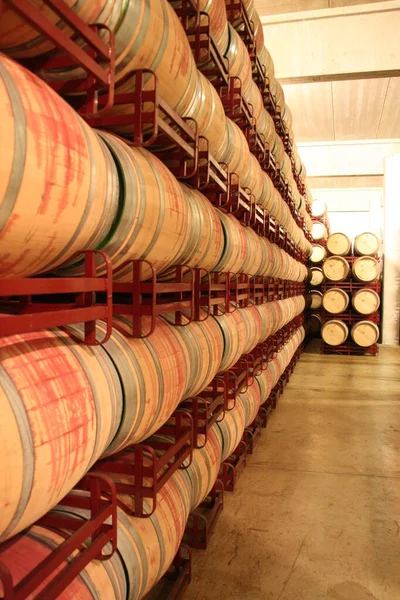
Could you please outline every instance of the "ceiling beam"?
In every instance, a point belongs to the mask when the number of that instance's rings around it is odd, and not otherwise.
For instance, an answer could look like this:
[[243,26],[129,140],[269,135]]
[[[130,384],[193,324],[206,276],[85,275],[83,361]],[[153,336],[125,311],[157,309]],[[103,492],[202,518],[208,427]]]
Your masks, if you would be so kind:
[[280,77],[279,80],[281,84],[293,84],[316,83],[338,81],[361,80],[400,77],[400,69],[384,69],[376,71],[361,71],[350,73],[333,73],[318,75],[308,75],[289,77]]
[[352,79],[385,78],[398,77],[400,73],[400,45],[399,41],[400,21],[400,0],[396,1],[326,10],[310,11],[313,17],[301,19],[283,19],[284,15],[278,15],[281,20],[263,18],[263,27],[265,43],[274,60],[276,77],[286,83],[298,83],[340,81]]

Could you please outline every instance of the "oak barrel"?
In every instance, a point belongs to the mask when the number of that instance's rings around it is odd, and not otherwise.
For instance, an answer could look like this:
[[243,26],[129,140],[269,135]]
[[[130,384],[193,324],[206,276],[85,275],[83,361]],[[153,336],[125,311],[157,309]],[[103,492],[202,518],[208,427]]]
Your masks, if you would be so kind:
[[313,200],[311,208],[312,212],[312,216],[316,218],[320,218],[326,215],[327,213],[327,207],[324,201],[316,199],[314,200]]
[[377,325],[371,321],[366,320],[353,324],[351,331],[351,336],[354,342],[358,345],[362,347],[369,347],[377,343],[379,336],[379,329]]
[[354,261],[352,269],[353,276],[358,280],[362,282],[372,282],[378,279],[380,275],[380,267],[379,263],[375,258],[368,256],[361,256]]
[[322,262],[325,258],[327,253],[326,254],[326,249],[322,246],[317,244],[313,244],[312,247],[312,253],[310,257],[310,261],[313,263],[318,263]]
[[311,293],[311,309],[317,309],[321,307],[322,305],[322,294],[320,291],[316,290],[311,290],[310,295]]
[[326,291],[323,296],[322,301],[323,308],[328,312],[332,314],[339,314],[345,312],[349,304],[349,297],[347,293],[343,290],[339,288],[331,288]]
[[317,286],[321,284],[323,282],[324,278],[324,274],[321,268],[316,267],[312,267],[310,270],[310,282],[312,286]]
[[378,254],[380,249],[380,242],[377,236],[370,232],[367,232],[357,235],[354,241],[354,248],[355,254],[367,256],[372,256]]
[[338,232],[329,235],[327,239],[327,248],[329,252],[333,255],[345,256],[351,254],[351,240],[343,233]]
[[350,272],[350,267],[348,261],[344,258],[340,256],[329,256],[324,262],[322,266],[323,274],[328,280],[337,282],[345,280],[348,276]]
[[380,304],[380,298],[377,292],[371,289],[363,288],[355,292],[352,297],[352,303],[353,307],[357,312],[361,314],[368,315],[378,311]]
[[321,334],[322,338],[328,345],[337,346],[343,344],[346,340],[348,336],[349,331],[347,325],[343,321],[337,320],[329,320],[324,323],[321,328]]
[[312,234],[312,238],[317,241],[321,240],[325,240],[327,237],[327,231],[326,227],[323,223],[319,222],[313,222],[311,234]]

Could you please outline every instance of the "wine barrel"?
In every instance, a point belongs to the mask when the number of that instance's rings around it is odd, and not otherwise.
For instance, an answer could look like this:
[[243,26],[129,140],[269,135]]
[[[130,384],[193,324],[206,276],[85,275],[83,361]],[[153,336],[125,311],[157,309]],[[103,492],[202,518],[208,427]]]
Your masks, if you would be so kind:
[[234,122],[227,118],[225,119],[226,129],[226,138],[225,150],[222,154],[221,161],[227,165],[230,173],[235,173],[238,175],[240,182],[248,176],[250,160],[250,151],[245,137],[241,130]]
[[[195,396],[207,386],[220,369],[222,359],[224,350],[224,338],[216,319],[202,310],[200,314],[201,321],[187,323],[188,311],[183,311],[184,322],[185,326],[173,327],[172,330],[179,342],[183,347],[185,352],[189,354],[188,368],[189,374],[188,382],[184,394],[184,398]],[[167,313],[161,317],[170,323],[174,321],[174,313]]]
[[310,270],[310,282],[312,286],[317,286],[321,284],[324,280],[324,275],[323,270],[317,267],[312,267]]
[[215,268],[216,271],[225,272],[241,273],[247,257],[247,237],[245,233],[245,229],[234,216],[225,214],[219,211],[217,212],[220,219],[224,234],[225,240],[224,250],[220,260]]
[[237,310],[214,318],[220,327],[223,335],[224,344],[223,345],[223,354],[219,369],[222,372],[229,370],[239,359],[244,352],[244,350],[246,343],[247,329],[242,310]]
[[260,388],[256,380],[248,387],[245,393],[240,395],[241,402],[243,403],[245,416],[245,428],[252,424],[256,417],[260,408],[261,400]]
[[359,281],[364,282],[372,282],[378,279],[380,275],[380,266],[378,262],[375,258],[368,256],[361,256],[354,261],[352,269],[353,276]]
[[223,0],[199,0],[200,20],[201,26],[207,22],[201,13],[206,13],[209,17],[209,22],[210,32],[214,42],[222,55],[224,55],[228,45],[229,37],[229,32],[225,1]]
[[0,519],[0,541],[8,538],[30,525],[54,506],[76,483],[102,454],[113,439],[119,427],[123,410],[121,385],[115,368],[103,348],[78,345],[65,333],[59,330],[50,330],[0,338],[1,383],[0,387],[1,429],[0,437],[3,456],[0,490],[0,500],[2,508]]
[[363,288],[355,292],[352,296],[352,306],[357,312],[361,314],[368,315],[378,311],[380,304],[380,298],[378,294],[373,290],[367,288]]
[[[107,353],[115,367],[122,385],[123,399],[123,412],[120,421],[118,431],[108,447],[104,448],[103,456],[108,456],[121,450],[130,444],[141,442],[158,429],[167,420],[183,398],[190,381],[191,356],[188,349],[180,341],[176,334],[175,329],[164,320],[158,317],[154,333],[147,338],[139,339],[131,337],[132,326],[130,317],[114,317],[112,336],[102,347]],[[97,331],[100,340],[105,334],[105,324],[100,322]],[[146,330],[150,328],[150,317],[143,317],[143,325]],[[71,331],[79,335],[82,331],[82,326],[70,326]],[[197,367],[201,376],[203,363],[199,360]]]
[[323,308],[328,312],[332,314],[339,314],[345,312],[349,304],[349,297],[347,293],[343,290],[339,288],[331,288],[326,291],[323,296],[322,301]]
[[[220,161],[226,149],[226,145],[229,143],[227,137],[224,107],[218,94],[212,83],[199,71],[194,75],[197,79],[197,84],[190,104],[187,108],[184,113],[185,118],[195,119],[199,135],[207,138],[210,152],[217,161]],[[194,122],[188,121],[189,126],[194,126]]]
[[348,276],[350,272],[350,268],[349,264],[346,259],[340,256],[329,256],[324,262],[322,268],[324,276],[329,280],[338,282],[345,280]]
[[242,394],[239,394],[237,398],[235,408],[225,413],[225,417],[222,421],[217,423],[221,433],[222,439],[222,451],[221,462],[224,462],[233,452],[239,444],[242,438],[245,427],[245,410],[243,404],[240,399]]
[[317,309],[321,307],[322,305],[322,294],[320,291],[316,290],[311,290],[310,295],[311,293],[311,308],[313,309]]
[[238,33],[229,22],[229,40],[227,49],[225,55],[228,60],[228,72],[231,77],[237,77],[241,80],[242,91],[245,96],[248,92],[252,81],[252,67],[249,54],[246,47]]
[[327,237],[327,230],[324,224],[320,222],[313,222],[311,233],[313,239],[317,241],[321,240],[325,240]]
[[260,389],[260,401],[261,405],[266,402],[269,397],[272,390],[272,379],[269,369],[264,369],[261,374],[255,377],[255,379]]
[[256,202],[259,203],[261,198],[263,198],[265,181],[263,172],[257,159],[253,154],[249,154],[248,172],[241,178],[240,183],[243,188],[248,188],[254,196]]
[[258,132],[262,137],[265,143],[266,149],[271,151],[275,141],[275,137],[276,133],[275,126],[274,122],[270,114],[264,109],[261,113],[260,117],[257,121],[256,126]]
[[261,238],[249,227],[244,227],[244,234],[247,240],[246,245],[246,259],[242,268],[243,272],[249,275],[253,276],[259,273],[262,264],[265,259],[265,255],[263,251],[263,246],[261,242]]
[[354,241],[354,250],[356,254],[363,256],[372,256],[378,254],[380,249],[380,242],[377,236],[370,232],[368,232],[357,235]]
[[[327,215],[327,207],[324,201],[316,199],[314,200],[313,200],[311,208],[312,212],[312,216],[316,218],[320,218]],[[301,160],[299,158],[300,162],[301,164]]]
[[313,263],[319,263],[323,261],[326,257],[326,249],[322,246],[317,244],[313,244],[312,247],[312,253],[310,257],[310,261]]
[[[124,281],[132,279],[132,269],[130,261],[137,259],[145,259],[151,262],[157,272],[162,272],[177,261],[183,249],[193,235],[189,217],[188,202],[180,185],[172,174],[159,159],[145,149],[130,147],[114,135],[102,133],[102,136],[108,145],[119,168],[120,182],[122,193],[122,207],[112,232],[102,249],[108,254],[114,270],[113,275],[115,280]],[[64,270],[67,274],[83,274],[83,265],[73,265]],[[142,280],[148,279],[151,275],[150,269],[145,267],[142,272]],[[100,275],[104,273],[105,268],[102,264],[98,270]]]
[[351,332],[351,336],[353,340],[358,346],[365,347],[369,347],[377,343],[379,336],[379,329],[377,325],[371,321],[366,320],[364,321],[360,321],[352,326]]
[[343,233],[338,232],[332,234],[328,236],[327,241],[327,249],[332,255],[345,256],[351,254],[351,242],[349,238]]
[[311,314],[308,320],[308,324],[310,332],[310,334],[314,337],[319,335],[321,331],[322,323],[322,321],[320,315],[316,314]]
[[[100,600],[125,600],[127,596],[127,584],[123,561],[118,550],[106,561],[90,561],[71,583],[64,587],[58,598],[62,600],[92,600],[94,596]],[[14,584],[19,584],[32,570],[49,556],[53,550],[59,548],[67,536],[61,531],[56,531],[39,526],[33,526],[23,534],[15,538],[12,544],[0,546],[0,562],[10,570]],[[42,590],[45,584],[49,583],[50,578],[46,578],[38,588],[38,593]],[[0,594],[4,593],[3,586],[0,581]],[[69,561],[65,560],[64,567],[68,565]]]
[[193,268],[200,267],[210,272],[214,271],[216,266],[220,260],[224,249],[224,236],[220,219],[217,212],[209,201],[199,190],[193,189],[181,184],[182,190],[186,198],[189,209],[190,236],[186,236],[186,243],[182,248],[180,254],[175,259],[176,264],[187,265]]
[[263,99],[259,89],[256,83],[252,80],[248,90],[244,96],[247,101],[252,109],[253,116],[256,121],[256,127],[258,130],[258,125],[261,117],[264,111],[265,112]]
[[257,345],[260,340],[260,333],[262,325],[260,313],[257,310],[255,306],[249,306],[249,307],[242,309],[242,318],[245,324],[246,328],[246,342],[243,353],[247,354]]
[[274,77],[275,70],[274,69],[274,63],[272,58],[269,52],[265,46],[260,51],[259,57],[261,64],[264,68],[266,80],[270,85]]
[[264,48],[264,38],[263,29],[259,14],[258,14],[257,10],[254,10],[253,14],[254,34],[255,44],[258,56],[263,50]]
[[222,454],[222,438],[220,429],[215,423],[208,431],[206,444],[201,448],[193,450],[192,462],[185,471],[190,480],[191,494],[191,505],[190,510],[193,511],[205,499],[212,488],[217,478],[221,462]]
[[273,77],[271,82],[270,85],[270,90],[271,94],[273,97],[277,108],[281,111],[283,110],[285,102],[285,98],[282,86],[281,85],[278,80],[274,77]]
[[22,277],[53,270],[79,251],[100,247],[109,232],[118,210],[118,185],[117,172],[109,151],[98,137],[59,96],[38,78],[5,56],[0,56],[0,107],[2,111],[2,142],[0,152],[2,175],[0,187],[0,276]]
[[329,345],[334,346],[338,346],[342,344],[346,341],[349,332],[347,325],[343,321],[337,320],[329,320],[322,325],[321,330],[321,335],[323,340]]

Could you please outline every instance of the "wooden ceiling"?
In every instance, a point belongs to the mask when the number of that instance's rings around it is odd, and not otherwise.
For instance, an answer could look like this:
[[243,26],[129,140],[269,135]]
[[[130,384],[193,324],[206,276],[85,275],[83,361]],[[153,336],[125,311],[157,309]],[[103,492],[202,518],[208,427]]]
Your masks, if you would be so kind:
[[284,85],[285,98],[293,114],[294,131],[296,139],[303,142],[342,140],[384,139],[400,138],[400,78],[381,78],[360,80]]
[[353,6],[363,4],[381,2],[385,0],[255,0],[255,6],[260,16],[312,10],[332,8],[347,6]]

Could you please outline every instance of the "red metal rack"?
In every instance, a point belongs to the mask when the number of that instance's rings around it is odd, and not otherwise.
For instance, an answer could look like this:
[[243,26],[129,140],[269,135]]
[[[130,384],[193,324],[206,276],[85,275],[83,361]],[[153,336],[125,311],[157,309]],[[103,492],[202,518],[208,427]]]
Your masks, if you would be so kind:
[[[97,345],[105,342],[110,336],[112,328],[112,273],[111,264],[106,254],[99,251],[87,251],[83,253],[85,257],[85,276],[58,278],[51,277],[0,279],[0,336],[19,334],[52,327],[59,327],[81,322],[85,322],[85,333],[84,342],[89,345]],[[104,320],[106,324],[106,334],[101,340],[96,340],[96,320]],[[106,274],[103,278],[96,276],[96,256],[105,266]],[[96,293],[102,293],[106,299],[101,302],[97,302]]]
[[223,496],[224,488],[221,481],[218,478],[205,500],[193,511],[189,517],[183,540],[190,546],[197,549],[207,549],[211,537],[214,532],[217,523],[223,509]]
[[221,465],[218,477],[222,482],[224,490],[233,492],[236,488],[237,483],[246,465],[247,449],[245,442],[241,441],[231,456]]
[[320,353],[323,354],[334,354],[350,356],[353,355],[359,356],[362,355],[366,355],[377,356],[379,352],[378,344],[374,344],[367,348],[356,345],[352,340],[347,340],[344,344],[337,346],[331,346],[327,344],[322,340],[321,344]]
[[323,323],[330,320],[339,320],[349,325],[352,325],[358,322],[367,320],[372,322],[376,324],[380,324],[380,316],[379,312],[375,312],[368,315],[364,315],[359,313],[354,310],[350,309],[343,313],[336,314],[332,314],[328,312],[321,308],[318,312],[320,316]]
[[214,423],[219,422],[224,418],[227,401],[227,395],[225,389],[225,380],[221,377],[215,377],[211,383],[196,397],[185,400],[179,407],[187,411],[192,415],[193,421],[193,446],[197,449],[204,447],[208,439],[208,433]]
[[260,438],[262,425],[262,420],[257,416],[251,425],[245,429],[243,436],[243,440],[246,444],[247,448],[247,453],[251,455],[253,454],[258,443]]
[[259,410],[258,417],[260,418],[261,422],[261,426],[262,428],[266,428],[270,415],[271,417],[273,407],[272,406],[272,400],[270,396],[263,405],[261,405]]
[[188,412],[178,409],[172,416],[165,425],[160,428],[155,435],[148,439],[145,444],[134,444],[114,456],[98,461],[93,469],[116,476],[123,476],[124,482],[116,481],[115,484],[118,495],[130,496],[133,500],[132,504],[128,504],[124,499],[118,497],[118,506],[123,509],[126,513],[136,517],[148,517],[152,515],[157,506],[158,493],[178,468],[187,468],[191,463],[193,448],[193,418]]
[[191,579],[192,559],[190,549],[184,544],[181,545],[171,565],[166,573],[145,597],[145,600],[180,600],[184,595],[185,590],[190,583]]
[[[74,578],[93,560],[108,560],[117,549],[117,510],[115,485],[111,479],[98,473],[88,473],[60,503],[62,507],[85,510],[89,514],[87,519],[55,509],[37,521],[36,525],[56,531],[65,540],[26,575],[18,584],[14,584],[11,572],[4,564],[0,563],[0,581],[3,587],[3,600],[23,600],[34,597],[49,600],[55,600]],[[22,533],[3,543],[2,550],[9,548],[17,543]],[[43,587],[43,581],[49,580]]]

